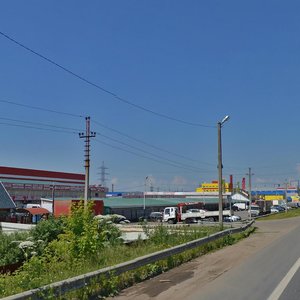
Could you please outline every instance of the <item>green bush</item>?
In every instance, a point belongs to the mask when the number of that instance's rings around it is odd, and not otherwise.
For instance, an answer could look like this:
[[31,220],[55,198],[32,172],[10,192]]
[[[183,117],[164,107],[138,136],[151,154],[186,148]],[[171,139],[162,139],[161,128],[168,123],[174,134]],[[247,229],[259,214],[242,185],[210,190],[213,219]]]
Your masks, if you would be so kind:
[[25,233],[16,233],[6,234],[0,233],[0,266],[3,266],[16,263],[21,262],[25,259],[24,254],[22,250],[19,246],[20,243],[24,241],[29,237],[29,233],[23,232]]
[[36,226],[36,227],[31,230],[30,234],[37,242],[37,240],[41,240],[46,244],[56,239],[57,239],[58,236],[64,232],[65,223],[65,219],[63,218],[57,218],[51,217],[47,220],[43,220],[39,222]]
[[64,223],[63,219],[57,219],[51,218],[48,220],[42,221],[37,224],[30,232],[19,232],[8,234],[0,233],[0,266],[8,265],[22,262],[28,259],[34,255],[41,255],[46,245],[53,240],[57,239],[59,234],[63,233],[64,229]]
[[116,226],[104,220],[99,220],[94,218],[92,211],[93,202],[88,203],[87,207],[84,206],[83,202],[81,202],[72,206],[71,215],[66,220],[65,234],[63,238],[68,244],[69,250],[74,258],[90,257],[100,251],[104,248],[112,244],[120,243],[119,238],[121,234]]
[[[35,236],[30,240],[19,243],[24,246],[21,252],[23,259],[27,260],[20,269],[11,276],[7,275],[0,276],[0,296],[4,296],[25,290],[35,288],[45,284],[67,278],[71,275],[75,275],[86,272],[92,267],[104,261],[103,250],[121,244],[119,229],[113,224],[98,220],[94,218],[91,210],[92,202],[85,208],[82,202],[72,207],[71,215],[64,220],[56,220],[42,221],[40,225],[31,234]],[[43,237],[48,243],[42,242],[39,237]],[[42,251],[36,248],[42,243]]]

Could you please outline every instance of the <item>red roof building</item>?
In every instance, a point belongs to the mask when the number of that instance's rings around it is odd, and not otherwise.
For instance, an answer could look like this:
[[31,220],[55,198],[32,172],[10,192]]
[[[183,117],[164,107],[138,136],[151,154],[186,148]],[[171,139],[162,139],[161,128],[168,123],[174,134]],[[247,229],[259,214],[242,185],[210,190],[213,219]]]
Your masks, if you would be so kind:
[[[82,199],[84,195],[85,174],[61,172],[41,170],[10,167],[0,166],[0,180],[11,197],[18,207],[23,207],[28,203],[39,203],[42,198],[52,199],[66,197],[74,199]],[[106,188],[98,185],[90,186],[90,197],[105,197]]]

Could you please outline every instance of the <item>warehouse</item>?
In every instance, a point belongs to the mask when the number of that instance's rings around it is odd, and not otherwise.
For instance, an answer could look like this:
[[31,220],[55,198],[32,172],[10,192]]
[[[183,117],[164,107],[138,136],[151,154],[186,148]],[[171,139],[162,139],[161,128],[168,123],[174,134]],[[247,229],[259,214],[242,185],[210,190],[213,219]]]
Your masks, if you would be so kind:
[[[212,210],[217,209],[219,199],[216,197],[203,197],[183,198],[179,197],[167,198],[130,198],[112,197],[102,199],[104,202],[104,210],[105,214],[119,214],[125,216],[128,220],[132,221],[136,221],[143,217],[149,216],[151,212],[158,211],[163,211],[164,207],[175,206],[180,203],[185,202],[202,202],[205,209]],[[227,209],[230,205],[230,199],[225,195],[223,204]]]
[[[17,207],[26,207],[27,204],[41,204],[41,198],[52,199],[59,197],[67,197],[75,199],[81,199],[84,195],[84,191],[85,175],[83,174],[51,171],[19,168],[0,166],[0,180]],[[96,185],[92,185],[90,188],[91,197],[105,197],[106,188]]]

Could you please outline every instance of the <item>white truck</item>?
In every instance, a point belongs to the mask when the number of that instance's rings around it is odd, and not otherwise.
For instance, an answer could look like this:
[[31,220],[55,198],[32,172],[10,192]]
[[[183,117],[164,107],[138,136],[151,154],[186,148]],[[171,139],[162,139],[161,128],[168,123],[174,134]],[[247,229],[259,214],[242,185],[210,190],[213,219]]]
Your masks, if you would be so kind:
[[[189,209],[185,209],[186,207],[182,203],[176,207],[167,207],[164,209],[163,216],[163,222],[166,222],[174,224],[180,221],[184,222],[185,223],[195,223],[201,220],[216,221],[219,219],[219,211],[209,211],[202,209],[197,209],[193,208]],[[229,210],[223,210],[223,218],[231,216],[231,211]]]

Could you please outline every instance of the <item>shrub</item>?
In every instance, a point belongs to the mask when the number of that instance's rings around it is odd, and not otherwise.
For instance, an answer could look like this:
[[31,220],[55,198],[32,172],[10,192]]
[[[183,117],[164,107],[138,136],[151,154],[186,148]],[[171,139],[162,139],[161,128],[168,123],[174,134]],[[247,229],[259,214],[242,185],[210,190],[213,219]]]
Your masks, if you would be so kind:
[[71,255],[75,258],[89,257],[95,254],[105,247],[112,244],[120,243],[119,238],[121,234],[116,226],[104,220],[99,220],[94,218],[92,211],[93,202],[88,203],[87,207],[84,207],[83,201],[72,206],[71,215],[66,220],[66,224],[65,233],[63,239],[68,242],[69,248]]
[[19,244],[24,241],[29,237],[29,233],[23,232],[25,233],[16,233],[8,234],[10,235],[0,233],[0,266],[4,266],[24,261],[24,254],[21,248],[18,247]]
[[36,227],[32,229],[30,233],[34,240],[41,240],[45,242],[45,244],[47,244],[52,241],[58,238],[59,234],[62,234],[64,231],[65,222],[64,218],[57,218],[51,217],[47,220],[44,220],[39,222],[36,226]]

